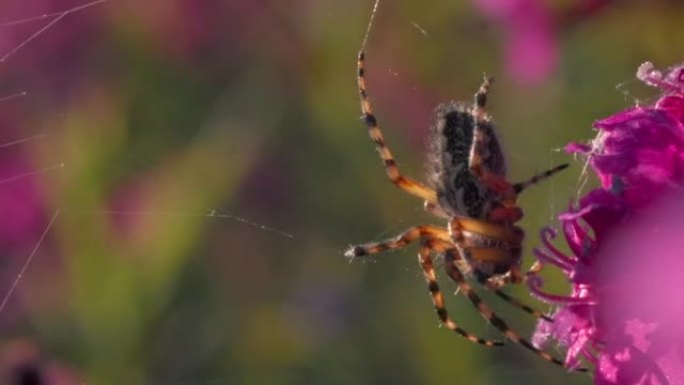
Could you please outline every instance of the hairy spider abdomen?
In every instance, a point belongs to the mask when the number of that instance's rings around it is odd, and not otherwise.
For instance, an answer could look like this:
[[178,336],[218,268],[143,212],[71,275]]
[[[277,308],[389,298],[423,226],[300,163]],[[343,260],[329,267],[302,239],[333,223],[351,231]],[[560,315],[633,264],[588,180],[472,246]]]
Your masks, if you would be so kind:
[[[432,182],[436,191],[439,205],[450,215],[458,215],[482,219],[486,218],[496,198],[496,193],[487,188],[483,182],[473,175],[469,167],[470,155],[473,142],[475,119],[470,109],[462,104],[453,102],[438,106],[436,110],[435,122],[432,128],[432,146],[429,158],[432,174]],[[493,125],[488,121],[480,122],[480,128],[484,136],[484,150],[481,155],[483,167],[491,174],[504,177],[506,173],[506,166],[501,148],[494,132]]]

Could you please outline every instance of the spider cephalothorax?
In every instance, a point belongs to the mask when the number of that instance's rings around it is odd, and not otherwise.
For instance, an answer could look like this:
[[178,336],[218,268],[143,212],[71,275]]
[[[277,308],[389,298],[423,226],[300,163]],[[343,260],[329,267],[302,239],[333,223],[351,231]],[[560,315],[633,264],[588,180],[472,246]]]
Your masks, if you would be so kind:
[[430,184],[423,184],[401,174],[379,127],[368,98],[364,71],[366,38],[358,57],[357,79],[363,117],[384,165],[387,176],[399,188],[424,200],[425,210],[448,221],[446,227],[431,225],[414,226],[394,238],[385,241],[353,246],[344,253],[348,258],[355,258],[401,248],[414,241],[420,241],[418,258],[439,318],[446,327],[473,342],[489,346],[503,345],[500,341],[482,339],[464,330],[449,317],[438,284],[431,254],[435,253],[444,259],[447,275],[456,282],[461,293],[465,294],[484,317],[508,339],[522,345],[547,361],[563,366],[561,361],[538,349],[514,331],[481,300],[466,279],[466,275],[473,275],[476,282],[493,291],[500,297],[537,318],[549,319],[498,289],[504,284],[524,282],[529,273],[540,271],[541,265],[534,264],[526,275],[520,272],[523,230],[515,225],[522,217],[522,211],[516,204],[518,193],[568,166],[561,165],[536,175],[522,183],[510,183],[506,178],[506,168],[502,151],[491,120],[485,111],[487,95],[493,79],[486,77],[475,95],[473,104],[451,103],[438,106],[432,131],[433,141],[429,157],[431,172]]

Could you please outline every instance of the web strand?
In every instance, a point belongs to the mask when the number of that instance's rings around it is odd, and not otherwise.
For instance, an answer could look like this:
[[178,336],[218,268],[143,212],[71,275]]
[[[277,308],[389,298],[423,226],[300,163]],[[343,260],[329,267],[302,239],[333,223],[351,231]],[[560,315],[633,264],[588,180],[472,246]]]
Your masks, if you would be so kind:
[[27,271],[39,249],[57,218],[61,210],[56,210],[52,217],[29,256],[28,256],[20,270],[0,304],[0,313],[2,313],[6,305],[18,286],[26,271]]
[[0,63],[4,63],[6,60],[32,41],[65,17],[70,14],[99,4],[108,0],[97,0],[60,12],[52,13],[30,18],[19,20],[2,24],[2,26],[14,25],[31,21],[54,17],[51,21],[24,40],[0,58]]
[[380,0],[376,0],[374,4],[374,5],[368,25],[361,45],[361,51],[365,51],[367,43],[368,38],[372,27],[375,16],[377,12]]

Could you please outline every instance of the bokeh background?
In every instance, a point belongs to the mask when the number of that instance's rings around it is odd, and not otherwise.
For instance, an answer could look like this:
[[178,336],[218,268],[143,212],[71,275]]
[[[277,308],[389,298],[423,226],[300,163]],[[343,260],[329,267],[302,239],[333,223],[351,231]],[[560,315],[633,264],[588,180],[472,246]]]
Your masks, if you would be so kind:
[[[415,258],[415,247],[350,264],[341,253],[350,244],[384,239],[418,223],[440,223],[422,212],[421,203],[396,189],[387,180],[361,121],[355,83],[355,59],[373,6],[370,0],[269,1],[237,0],[107,1],[67,15],[15,52],[16,48],[55,18],[18,21],[83,5],[73,0],[13,0],[0,3],[0,56],[5,54],[0,79],[0,133],[0,299],[0,384],[520,384],[590,384],[590,376],[567,374],[514,345],[490,351],[440,329]],[[680,45],[684,3],[673,0],[495,0],[429,1],[394,0],[381,3],[368,44],[368,89],[387,140],[405,173],[421,178],[432,110],[441,101],[470,99],[484,71],[498,78],[489,101],[509,160],[511,179],[518,180],[572,158],[560,151],[567,141],[590,139],[592,121],[657,95],[633,81],[637,66],[648,59],[662,68],[684,60]],[[582,177],[582,164],[575,162],[570,170],[524,194],[527,266],[541,226],[554,225],[554,218],[589,181]],[[498,337],[463,297],[448,295],[450,312],[468,329],[488,337]],[[534,328],[532,319],[493,299],[496,309],[526,336]],[[561,276],[548,273],[548,285],[561,293],[566,287]],[[534,304],[523,288],[511,291]],[[444,279],[446,293],[455,289]]]

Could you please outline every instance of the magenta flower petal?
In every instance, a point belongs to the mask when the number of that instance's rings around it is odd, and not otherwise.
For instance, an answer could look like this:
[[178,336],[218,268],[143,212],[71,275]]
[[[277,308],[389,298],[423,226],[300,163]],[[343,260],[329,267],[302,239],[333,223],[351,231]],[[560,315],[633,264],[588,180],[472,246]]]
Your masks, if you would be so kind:
[[676,121],[683,122],[684,120],[684,97],[677,95],[673,95],[662,98],[656,105],[656,108],[663,110],[671,114]]
[[541,237],[546,251],[559,266],[572,266],[575,262],[574,258],[568,256],[556,249],[551,242],[556,236],[556,232],[552,229],[548,228],[544,228],[541,232]]
[[586,144],[576,143],[572,142],[565,146],[565,151],[569,153],[579,153],[586,154],[590,152],[591,150],[591,146]]
[[563,233],[569,247],[574,256],[578,256],[585,255],[587,245],[583,243],[585,239],[589,239],[588,230],[577,221],[563,221],[562,224]]
[[634,107],[594,123],[599,132],[590,145],[570,145],[567,149],[571,152],[582,153],[588,156],[591,165],[599,177],[604,189],[610,190],[617,186],[621,188],[626,186],[625,191],[620,191],[622,200],[635,208],[648,204],[653,196],[678,187],[684,179],[684,101],[683,67],[679,66],[664,74],[654,70],[646,64],[639,68],[639,77],[647,83],[661,87],[666,93],[655,105]]
[[661,71],[657,70],[651,62],[645,62],[637,69],[637,78],[649,85],[661,88],[669,92],[680,93],[684,92],[684,65],[681,64],[670,68],[664,75]]
[[[684,303],[681,299],[681,282],[684,269],[682,226],[684,215],[684,204],[681,200],[683,191],[679,190],[677,195],[640,214],[638,220],[631,221],[618,228],[606,243],[596,268],[602,280],[595,288],[600,305],[595,309],[599,323],[611,326],[604,339],[605,346],[601,364],[610,371],[598,370],[598,378],[606,384],[684,384]],[[630,239],[639,240],[636,242],[625,242]]]
[[664,94],[654,105],[634,107],[594,123],[599,135],[589,144],[571,144],[566,147],[567,152],[584,154],[601,181],[602,187],[589,192],[559,217],[565,238],[573,255],[562,254],[551,244],[548,231],[542,233],[543,248],[534,251],[541,262],[550,262],[566,274],[571,284],[571,294],[559,295],[545,292],[540,279],[533,277],[528,281],[531,292],[540,299],[558,306],[553,323],[540,321],[532,342],[541,347],[553,340],[567,348],[566,363],[569,367],[595,363],[595,383],[603,385],[684,385],[684,302],[680,300],[681,282],[684,277],[684,237],[682,231],[684,224],[684,133],[684,66],[678,66],[664,72],[656,71],[649,62],[639,68],[638,77],[648,84],[661,88]]
[[[625,209],[622,201],[615,195],[609,191],[597,189],[590,192],[580,199],[579,205],[577,209],[572,209],[567,212],[560,215],[559,218],[565,226],[570,225],[575,227],[584,229],[582,222],[586,223],[594,232],[596,240],[608,229],[612,227],[616,222],[620,220]],[[588,235],[586,230],[582,233],[586,236],[580,239],[572,239],[572,243],[575,244],[575,250],[579,245],[583,252],[577,255],[579,259],[587,256],[586,249],[594,242]]]

